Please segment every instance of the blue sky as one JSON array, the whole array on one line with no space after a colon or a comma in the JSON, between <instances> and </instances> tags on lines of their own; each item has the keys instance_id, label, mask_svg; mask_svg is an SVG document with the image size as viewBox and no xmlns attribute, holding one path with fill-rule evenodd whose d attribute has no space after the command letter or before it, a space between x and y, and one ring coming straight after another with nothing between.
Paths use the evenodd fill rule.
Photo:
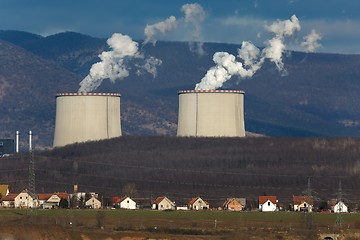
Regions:
<instances>
[{"instance_id":1,"label":"blue sky","mask_svg":"<svg viewBox=\"0 0 360 240\"><path fill-rule=\"evenodd\" d=\"M93 36L107 38L116 32L128 35L134 39L144 39L144 29L146 25L162 21L172 15L179 20L185 16L180 9L183 4L190 3L198 3L205 9L206 17L201 26L201 40L205 42L223 42L241 44L242 41L249 40L256 44L261 46L268 37L264 27L265 23L269 24L278 19L285 20L295 14L300 21L301 29L297 34L295 42L299 41L313 29L322 35L321 46L317 52L348 53L360 54L360 0L204 0L194 1L172 0L65 0L58 1L40 0L0 0L0 30L18 30L30 32L45 36L64 31L74 31ZM166 34L157 36L157 40L189 41L193 37L180 25L178 28ZM297 44L289 44L289 49L300 50Z\"/></svg>"}]
</instances>

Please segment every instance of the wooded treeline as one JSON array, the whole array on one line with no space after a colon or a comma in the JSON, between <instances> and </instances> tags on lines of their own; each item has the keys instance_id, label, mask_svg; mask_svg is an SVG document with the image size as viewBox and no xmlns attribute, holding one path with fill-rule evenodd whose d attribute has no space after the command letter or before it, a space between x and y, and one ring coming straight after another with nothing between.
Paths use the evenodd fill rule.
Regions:
<instances>
[{"instance_id":1,"label":"wooded treeline","mask_svg":"<svg viewBox=\"0 0 360 240\"><path fill-rule=\"evenodd\" d=\"M310 177L311 189L317 198L325 200L337 197L339 182L341 182L343 198L357 204L360 200L360 138L271 138L267 137L251 138L187 138L165 137L144 137L124 136L120 138L81 144L76 144L43 152L35 152L36 188L37 193L45 192L64 191L72 192L74 183L79 184L79 191L97 192L105 196L124 195L124 187L131 183L135 188L136 197L154 198L162 194L179 201L197 196L212 200L220 200L229 197L245 197L249 199L257 199L258 195L277 195L280 202L289 203L293 195L303 195L308 189L308 181ZM28 154L23 154L1 159L0 169L1 173L0 179L1 183L9 183L12 192L20 191L28 185Z\"/></svg>"}]
</instances>

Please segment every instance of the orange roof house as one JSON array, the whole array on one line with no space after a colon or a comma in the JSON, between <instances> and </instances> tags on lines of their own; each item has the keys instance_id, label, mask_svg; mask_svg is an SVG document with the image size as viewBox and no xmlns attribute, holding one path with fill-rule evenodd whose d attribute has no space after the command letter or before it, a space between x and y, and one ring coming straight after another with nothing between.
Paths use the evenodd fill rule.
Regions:
<instances>
[{"instance_id":1,"label":"orange roof house","mask_svg":"<svg viewBox=\"0 0 360 240\"><path fill-rule=\"evenodd\" d=\"M188 204L189 209L194 210L202 210L209 209L209 204L208 202L203 200L199 197L194 197L196 198L191 199Z\"/></svg>"},{"instance_id":2,"label":"orange roof house","mask_svg":"<svg viewBox=\"0 0 360 240\"><path fill-rule=\"evenodd\" d=\"M313 196L293 196L293 207L294 211L307 211L311 212L313 208L314 203L314 199Z\"/></svg>"},{"instance_id":3,"label":"orange roof house","mask_svg":"<svg viewBox=\"0 0 360 240\"><path fill-rule=\"evenodd\" d=\"M242 204L240 200L241 199L234 198L230 198L226 200L223 205L223 209L231 211L241 211L245 208L245 204Z\"/></svg>"}]
</instances>

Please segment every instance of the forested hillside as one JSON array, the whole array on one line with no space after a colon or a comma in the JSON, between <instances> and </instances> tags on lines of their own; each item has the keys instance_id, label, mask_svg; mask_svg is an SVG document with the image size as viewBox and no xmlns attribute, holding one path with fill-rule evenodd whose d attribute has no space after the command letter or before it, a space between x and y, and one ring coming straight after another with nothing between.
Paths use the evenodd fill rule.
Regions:
<instances>
[{"instance_id":1,"label":"forested hillside","mask_svg":"<svg viewBox=\"0 0 360 240\"><path fill-rule=\"evenodd\" d=\"M45 152L35 153L36 169L36 192L72 191L74 183L79 184L79 191L100 192L103 196L124 195L124 186L132 186L135 197L154 198L160 195L166 195L180 202L199 195L209 200L220 201L228 197L246 197L254 202L261 194L276 195L282 203L289 203L293 195L304 195L308 189L308 180L310 179L312 193L320 201L337 197L339 183L341 182L344 199L354 205L358 204L360 199L360 139L344 138L271 138L267 137L251 138L186 138L164 137L123 137L116 139L72 145ZM23 154L1 159L0 172L0 182L10 183L12 193L27 187L28 176L27 172L29 159L27 154Z\"/></svg>"},{"instance_id":2,"label":"forested hillside","mask_svg":"<svg viewBox=\"0 0 360 240\"><path fill-rule=\"evenodd\" d=\"M250 79L232 79L222 88L229 89L240 89L245 91L245 126L247 131L273 136L300 136L304 137L343 136L360 136L360 94L360 55L347 55L293 52L287 52L283 58L288 75L282 76L269 61ZM34 133L34 145L37 149L52 146L55 118L55 93L60 92L77 92L79 83L87 74L92 64L99 61L98 55L105 50L109 50L105 40L71 32L61 33L46 37L24 32L12 31L0 31L0 126L0 138L13 137L15 131L20 129L22 146L26 147L26 132L32 129ZM124 135L158 135L175 136L177 127L178 99L178 90L193 89L213 64L212 57L215 51L226 51L236 56L239 45L218 43L204 43L205 55L199 56L189 50L188 42L158 42L155 46L151 44L143 46L139 40L142 53L147 56L153 56L162 60L157 75L154 79L150 74L138 75L135 68L130 70L130 76L113 84L106 79L97 92L116 92L121 94L121 106L122 128Z\"/></svg>"}]
</instances>

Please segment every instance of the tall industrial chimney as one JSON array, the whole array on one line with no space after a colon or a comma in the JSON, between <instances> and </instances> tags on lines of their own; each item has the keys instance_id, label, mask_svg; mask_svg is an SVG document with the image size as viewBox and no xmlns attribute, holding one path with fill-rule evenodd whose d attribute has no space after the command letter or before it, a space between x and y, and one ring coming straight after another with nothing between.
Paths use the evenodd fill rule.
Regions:
<instances>
[{"instance_id":1,"label":"tall industrial chimney","mask_svg":"<svg viewBox=\"0 0 360 240\"><path fill-rule=\"evenodd\" d=\"M82 142L98 140L119 137L121 136L120 105L120 94L110 93L61 93L56 95L56 117L54 139L53 147L58 147L78 142Z\"/></svg>"},{"instance_id":2,"label":"tall industrial chimney","mask_svg":"<svg viewBox=\"0 0 360 240\"><path fill-rule=\"evenodd\" d=\"M179 96L179 108L177 136L211 137L245 137L244 114L244 92L237 90L185 90L178 92Z\"/></svg>"},{"instance_id":3,"label":"tall industrial chimney","mask_svg":"<svg viewBox=\"0 0 360 240\"><path fill-rule=\"evenodd\" d=\"M18 153L19 153L19 131L16 131L16 138L15 142L16 140L15 147L15 152Z\"/></svg>"},{"instance_id":4,"label":"tall industrial chimney","mask_svg":"<svg viewBox=\"0 0 360 240\"><path fill-rule=\"evenodd\" d=\"M32 152L32 133L31 129L28 133L29 137L29 152Z\"/></svg>"}]
</instances>

